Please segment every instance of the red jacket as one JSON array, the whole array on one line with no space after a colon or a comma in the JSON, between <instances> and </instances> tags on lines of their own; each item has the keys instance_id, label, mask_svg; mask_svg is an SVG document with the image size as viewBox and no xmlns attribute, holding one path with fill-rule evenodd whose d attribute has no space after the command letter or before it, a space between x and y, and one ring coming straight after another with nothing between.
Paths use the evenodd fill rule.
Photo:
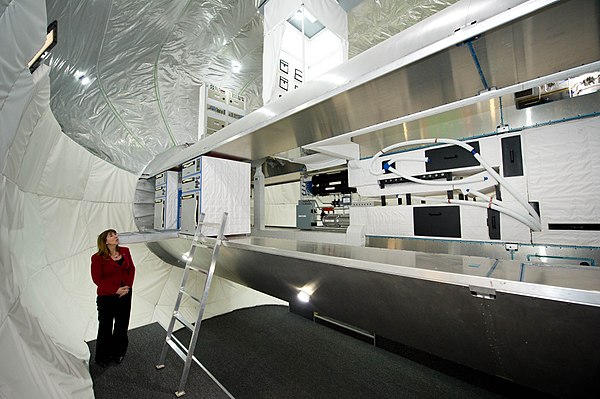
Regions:
<instances>
[{"instance_id":1,"label":"red jacket","mask_svg":"<svg viewBox=\"0 0 600 399\"><path fill-rule=\"evenodd\" d=\"M106 259L97 254L92 255L91 260L91 274L93 282L98 286L97 291L97 295L102 296L111 295L115 295L118 288L122 286L127 286L132 287L135 273L135 267L128 248L120 246L119 250L124 259L122 266L110 258Z\"/></svg>"}]
</instances>

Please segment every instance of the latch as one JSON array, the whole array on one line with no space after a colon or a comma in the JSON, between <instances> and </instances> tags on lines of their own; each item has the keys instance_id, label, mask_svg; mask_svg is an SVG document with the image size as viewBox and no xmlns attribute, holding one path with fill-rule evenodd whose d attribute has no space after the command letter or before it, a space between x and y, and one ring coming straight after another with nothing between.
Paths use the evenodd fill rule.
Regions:
<instances>
[{"instance_id":1,"label":"latch","mask_svg":"<svg viewBox=\"0 0 600 399\"><path fill-rule=\"evenodd\" d=\"M491 288L485 287L469 286L469 289L472 296L484 299L493 300L497 299L496 298L496 290Z\"/></svg>"}]
</instances>

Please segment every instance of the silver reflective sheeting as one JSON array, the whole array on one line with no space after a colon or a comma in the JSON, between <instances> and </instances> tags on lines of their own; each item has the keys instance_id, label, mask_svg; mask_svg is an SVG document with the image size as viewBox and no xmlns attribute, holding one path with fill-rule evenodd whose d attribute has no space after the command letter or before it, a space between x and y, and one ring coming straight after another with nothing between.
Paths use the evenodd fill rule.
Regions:
<instances>
[{"instance_id":1,"label":"silver reflective sheeting","mask_svg":"<svg viewBox=\"0 0 600 399\"><path fill-rule=\"evenodd\" d=\"M64 132L91 152L120 167L138 173L157 155L172 147L197 141L198 85L205 82L224 87L247 97L250 111L261 106L263 28L261 15L255 7L255 2L236 0L211 1L127 0L77 2L68 0L47 0L48 21L59 20L58 44L52 51L48 62L51 67L51 107ZM414 0L410 1L379 0L364 2L349 10L350 58L457 1ZM231 71L231 63L234 59L243 65L238 74Z\"/></svg>"}]
</instances>

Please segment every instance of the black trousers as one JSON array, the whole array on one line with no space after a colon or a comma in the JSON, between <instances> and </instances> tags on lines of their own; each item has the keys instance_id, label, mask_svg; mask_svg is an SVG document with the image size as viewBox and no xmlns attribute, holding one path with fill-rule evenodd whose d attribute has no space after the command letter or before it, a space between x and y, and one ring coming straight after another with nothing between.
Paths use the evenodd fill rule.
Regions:
<instances>
[{"instance_id":1,"label":"black trousers","mask_svg":"<svg viewBox=\"0 0 600 399\"><path fill-rule=\"evenodd\" d=\"M95 362L108 362L111 360L125 355L128 345L128 338L127 334L131 309L132 290L128 294L121 297L117 295L103 296L97 296L97 304L99 325L96 346Z\"/></svg>"}]
</instances>

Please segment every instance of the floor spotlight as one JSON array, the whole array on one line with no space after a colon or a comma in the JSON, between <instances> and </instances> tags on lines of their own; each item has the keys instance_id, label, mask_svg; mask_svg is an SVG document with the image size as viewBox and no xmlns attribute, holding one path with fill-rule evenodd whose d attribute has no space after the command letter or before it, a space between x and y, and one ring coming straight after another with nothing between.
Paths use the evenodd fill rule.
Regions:
<instances>
[{"instance_id":1,"label":"floor spotlight","mask_svg":"<svg viewBox=\"0 0 600 399\"><path fill-rule=\"evenodd\" d=\"M310 300L310 295L306 292L302 290L298 293L298 295L297 296L300 301L306 303L308 303Z\"/></svg>"}]
</instances>

